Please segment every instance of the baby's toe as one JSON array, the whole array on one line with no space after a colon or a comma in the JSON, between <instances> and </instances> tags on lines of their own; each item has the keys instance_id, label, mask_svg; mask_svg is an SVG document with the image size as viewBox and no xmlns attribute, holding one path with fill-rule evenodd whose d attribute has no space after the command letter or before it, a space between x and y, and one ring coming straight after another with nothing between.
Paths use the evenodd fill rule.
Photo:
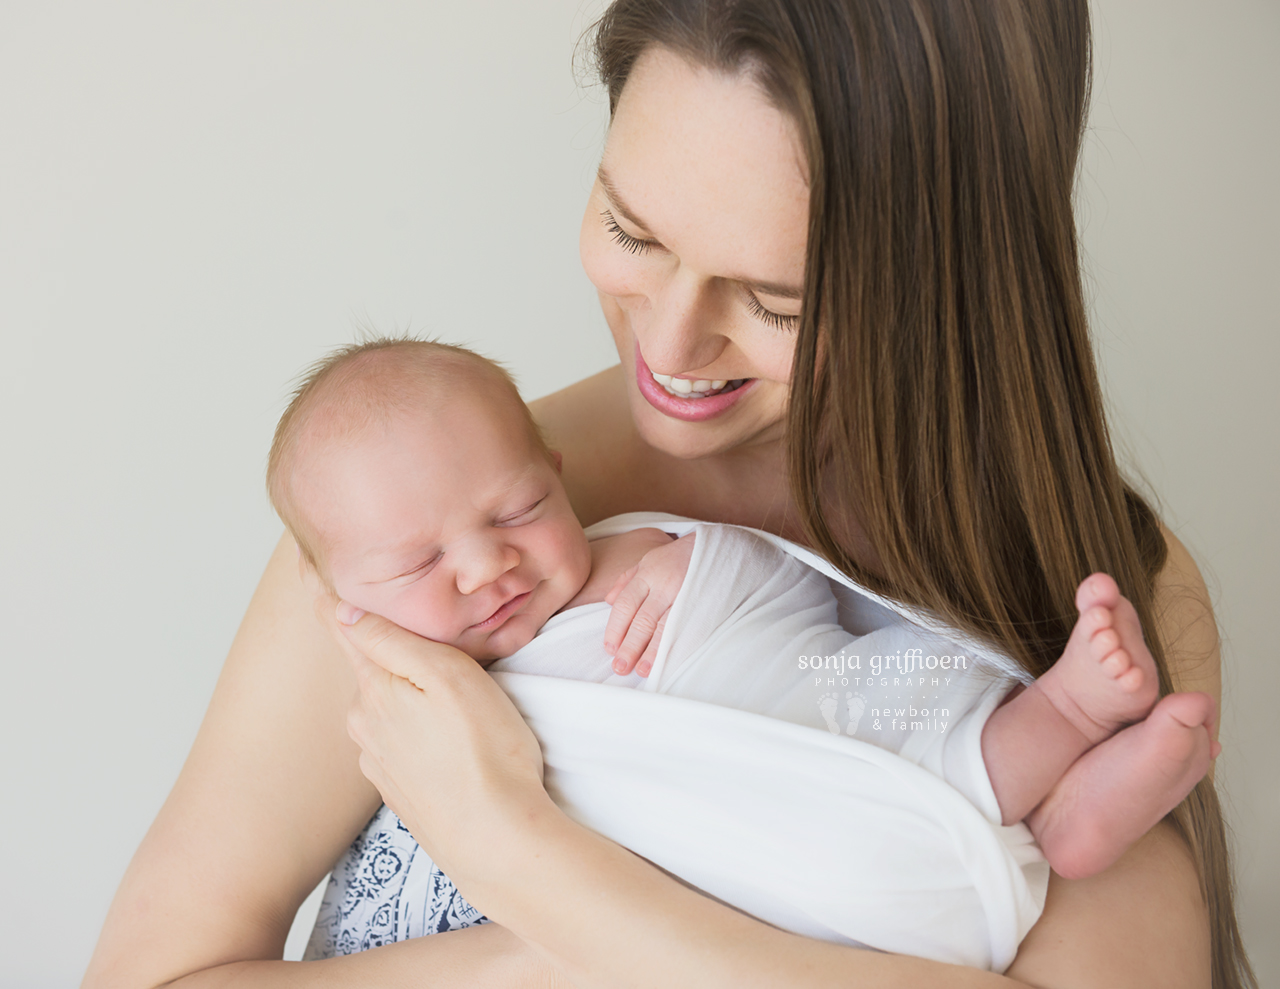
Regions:
<instances>
[{"instance_id":1,"label":"baby's toe","mask_svg":"<svg viewBox=\"0 0 1280 989\"><path fill-rule=\"evenodd\" d=\"M1081 614L1094 607L1113 608L1121 599L1118 586L1112 577L1104 573L1096 573L1083 580L1077 590L1076 605Z\"/></svg>"},{"instance_id":2,"label":"baby's toe","mask_svg":"<svg viewBox=\"0 0 1280 989\"><path fill-rule=\"evenodd\" d=\"M1116 678L1117 685L1127 693L1137 693L1144 686L1146 679L1144 671L1139 667L1130 663L1128 669Z\"/></svg>"},{"instance_id":3,"label":"baby's toe","mask_svg":"<svg viewBox=\"0 0 1280 989\"><path fill-rule=\"evenodd\" d=\"M1103 628L1092 635L1089 644L1091 655L1113 676L1123 673L1130 664L1128 654L1123 650L1120 637L1113 628Z\"/></svg>"},{"instance_id":4,"label":"baby's toe","mask_svg":"<svg viewBox=\"0 0 1280 989\"><path fill-rule=\"evenodd\" d=\"M1112 627L1114 623L1114 617L1111 609L1103 606L1097 605L1082 611L1076 625L1091 636L1102 629Z\"/></svg>"}]
</instances>

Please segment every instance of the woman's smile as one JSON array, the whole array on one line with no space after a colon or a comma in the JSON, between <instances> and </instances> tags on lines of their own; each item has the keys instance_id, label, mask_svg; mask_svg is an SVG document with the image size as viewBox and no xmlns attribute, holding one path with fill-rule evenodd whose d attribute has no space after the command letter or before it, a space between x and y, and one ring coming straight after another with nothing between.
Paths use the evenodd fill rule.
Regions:
<instances>
[{"instance_id":1,"label":"woman's smile","mask_svg":"<svg viewBox=\"0 0 1280 989\"><path fill-rule=\"evenodd\" d=\"M664 415L689 422L699 422L714 418L727 412L739 402L751 394L758 378L705 380L655 373L647 366L637 341L635 348L635 371L637 387L648 403Z\"/></svg>"}]
</instances>

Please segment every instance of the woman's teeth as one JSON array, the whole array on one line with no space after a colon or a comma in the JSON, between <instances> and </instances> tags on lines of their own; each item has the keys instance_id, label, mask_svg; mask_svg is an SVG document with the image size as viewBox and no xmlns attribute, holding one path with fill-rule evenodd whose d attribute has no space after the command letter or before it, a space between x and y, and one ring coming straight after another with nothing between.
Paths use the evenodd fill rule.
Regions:
<instances>
[{"instance_id":1,"label":"woman's teeth","mask_svg":"<svg viewBox=\"0 0 1280 989\"><path fill-rule=\"evenodd\" d=\"M740 387L747 379L723 380L708 380L702 379L692 380L654 372L650 372L654 380L668 393L678 397L692 398L703 398L715 393Z\"/></svg>"}]
</instances>

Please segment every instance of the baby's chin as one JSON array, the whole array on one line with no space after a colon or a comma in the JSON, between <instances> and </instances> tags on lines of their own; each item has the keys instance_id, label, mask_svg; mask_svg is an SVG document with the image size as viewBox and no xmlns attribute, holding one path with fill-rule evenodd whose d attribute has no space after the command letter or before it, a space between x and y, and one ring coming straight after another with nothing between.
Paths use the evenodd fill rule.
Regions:
<instances>
[{"instance_id":1,"label":"baby's chin","mask_svg":"<svg viewBox=\"0 0 1280 989\"><path fill-rule=\"evenodd\" d=\"M482 667L486 667L499 660L507 658L529 643L536 635L541 623L535 624L525 615L519 614L512 617L481 643L459 643L458 647L478 662Z\"/></svg>"}]
</instances>

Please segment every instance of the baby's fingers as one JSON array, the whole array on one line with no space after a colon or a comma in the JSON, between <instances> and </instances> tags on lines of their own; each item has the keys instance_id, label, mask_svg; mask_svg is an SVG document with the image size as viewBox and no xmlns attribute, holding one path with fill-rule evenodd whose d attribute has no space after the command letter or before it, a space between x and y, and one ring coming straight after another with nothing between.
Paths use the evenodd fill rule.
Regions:
<instances>
[{"instance_id":1,"label":"baby's fingers","mask_svg":"<svg viewBox=\"0 0 1280 989\"><path fill-rule=\"evenodd\" d=\"M624 639L614 656L614 670L621 674L629 673L646 656L651 667L657 644L657 634L666 613L654 605L654 598L650 596L634 617ZM642 675L648 675L646 670Z\"/></svg>"},{"instance_id":2,"label":"baby's fingers","mask_svg":"<svg viewBox=\"0 0 1280 989\"><path fill-rule=\"evenodd\" d=\"M604 644L606 653L615 657L624 642L636 615L648 597L649 589L645 581L636 579L628 582L620 592L615 595L609 620L605 629ZM631 671L629 666L625 672Z\"/></svg>"},{"instance_id":3,"label":"baby's fingers","mask_svg":"<svg viewBox=\"0 0 1280 989\"><path fill-rule=\"evenodd\" d=\"M639 568L639 563L637 563L619 576L612 588L605 597L605 603L614 604L616 597L635 576Z\"/></svg>"},{"instance_id":4,"label":"baby's fingers","mask_svg":"<svg viewBox=\"0 0 1280 989\"><path fill-rule=\"evenodd\" d=\"M652 637L647 645L636 666L636 672L642 677L648 677L653 667L665 624L669 611L664 613L657 623Z\"/></svg>"}]
</instances>

